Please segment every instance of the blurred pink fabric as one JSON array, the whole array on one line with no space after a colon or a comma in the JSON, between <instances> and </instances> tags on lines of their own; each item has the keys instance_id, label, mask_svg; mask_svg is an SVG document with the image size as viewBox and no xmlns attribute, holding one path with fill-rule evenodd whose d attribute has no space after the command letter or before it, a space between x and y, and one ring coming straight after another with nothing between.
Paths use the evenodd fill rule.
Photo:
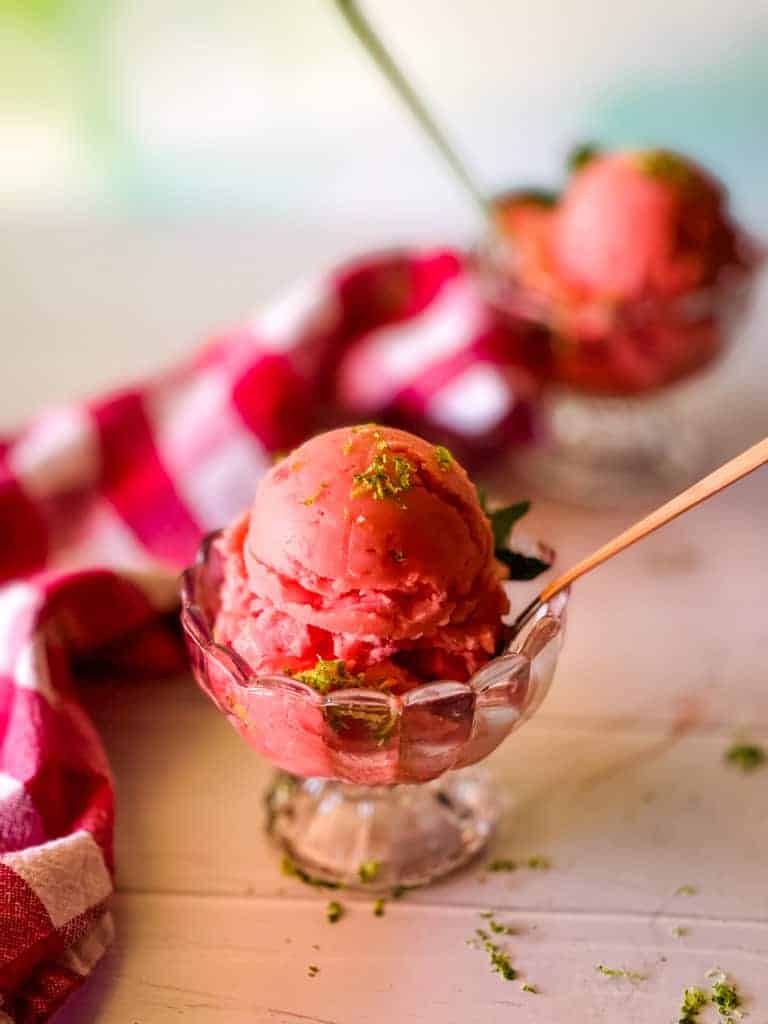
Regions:
<instances>
[{"instance_id":1,"label":"blurred pink fabric","mask_svg":"<svg viewBox=\"0 0 768 1024\"><path fill-rule=\"evenodd\" d=\"M15 436L0 441L0 1021L35 1022L47 1019L98 963L112 936L114 794L106 755L77 694L84 679L176 672L185 664L176 626L177 571L192 560L202 534L232 519L251 499L256 482L275 456L324 426L365 417L391 420L455 442L471 453L484 454L528 437L537 382L520 364L519 342L486 310L460 253L441 250L387 254L360 260L298 286L248 323L215 339L182 366L103 398L46 412Z\"/></svg>"}]
</instances>

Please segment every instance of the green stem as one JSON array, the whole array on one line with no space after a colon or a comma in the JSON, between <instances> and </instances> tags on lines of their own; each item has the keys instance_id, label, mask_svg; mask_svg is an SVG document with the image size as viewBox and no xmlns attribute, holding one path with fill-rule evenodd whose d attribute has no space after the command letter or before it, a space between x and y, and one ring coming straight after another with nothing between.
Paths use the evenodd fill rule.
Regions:
<instances>
[{"instance_id":1,"label":"green stem","mask_svg":"<svg viewBox=\"0 0 768 1024\"><path fill-rule=\"evenodd\" d=\"M454 175L486 218L489 213L488 202L462 160L450 144L423 102L398 66L380 38L363 15L355 0L333 0L349 26L385 77L406 105L419 125L440 153Z\"/></svg>"}]
</instances>

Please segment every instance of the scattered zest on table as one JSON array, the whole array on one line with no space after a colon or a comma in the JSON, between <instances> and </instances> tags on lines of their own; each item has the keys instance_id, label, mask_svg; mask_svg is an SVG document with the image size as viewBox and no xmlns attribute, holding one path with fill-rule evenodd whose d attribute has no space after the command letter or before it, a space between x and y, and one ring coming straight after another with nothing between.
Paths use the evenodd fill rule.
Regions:
<instances>
[{"instance_id":1,"label":"scattered zest on table","mask_svg":"<svg viewBox=\"0 0 768 1024\"><path fill-rule=\"evenodd\" d=\"M766 752L764 748L754 743L735 743L725 752L725 760L730 764L739 769L745 774L751 773L764 766L766 759Z\"/></svg>"},{"instance_id":2,"label":"scattered zest on table","mask_svg":"<svg viewBox=\"0 0 768 1024\"><path fill-rule=\"evenodd\" d=\"M494 934L507 935L517 934L517 929L511 926L498 921L492 911L488 911L480 913L480 917L488 921L488 926Z\"/></svg>"},{"instance_id":3,"label":"scattered zest on table","mask_svg":"<svg viewBox=\"0 0 768 1024\"><path fill-rule=\"evenodd\" d=\"M484 950L489 956L492 971L501 975L504 980L510 981L518 978L518 973L512 965L509 954L502 947L492 940L488 932L480 928L475 931L476 938L468 940L468 944L474 948Z\"/></svg>"},{"instance_id":4,"label":"scattered zest on table","mask_svg":"<svg viewBox=\"0 0 768 1024\"><path fill-rule=\"evenodd\" d=\"M500 872L510 872L517 869L517 862L511 859L505 858L498 858L489 863L488 870L495 873Z\"/></svg>"},{"instance_id":5,"label":"scattered zest on table","mask_svg":"<svg viewBox=\"0 0 768 1024\"><path fill-rule=\"evenodd\" d=\"M715 968L707 973L707 977L712 979L711 999L717 1008L721 1020L727 1024L741 1020L744 1015L739 1008L742 1003L734 985L728 982L726 974L720 968Z\"/></svg>"},{"instance_id":6,"label":"scattered zest on table","mask_svg":"<svg viewBox=\"0 0 768 1024\"><path fill-rule=\"evenodd\" d=\"M338 901L335 900L328 903L327 910L327 918L330 923L337 923L344 915L345 911L343 905Z\"/></svg>"},{"instance_id":7,"label":"scattered zest on table","mask_svg":"<svg viewBox=\"0 0 768 1024\"><path fill-rule=\"evenodd\" d=\"M385 915L386 901L382 898L378 898L374 903L373 908L373 912L374 916L381 917Z\"/></svg>"},{"instance_id":8,"label":"scattered zest on table","mask_svg":"<svg viewBox=\"0 0 768 1024\"><path fill-rule=\"evenodd\" d=\"M538 994L538 990L535 985L526 982L520 987L523 992L534 994Z\"/></svg>"},{"instance_id":9,"label":"scattered zest on table","mask_svg":"<svg viewBox=\"0 0 768 1024\"><path fill-rule=\"evenodd\" d=\"M509 872L516 870L519 866L519 862L510 858L497 858L487 864L487 870L494 873ZM549 857L538 854L527 857L524 862L525 866L533 870L549 870L552 866Z\"/></svg>"},{"instance_id":10,"label":"scattered zest on table","mask_svg":"<svg viewBox=\"0 0 768 1024\"><path fill-rule=\"evenodd\" d=\"M708 1003L709 998L706 992L700 988L696 987L691 987L685 989L681 1006L678 1024L693 1024L697 1020L698 1012Z\"/></svg>"},{"instance_id":11,"label":"scattered zest on table","mask_svg":"<svg viewBox=\"0 0 768 1024\"><path fill-rule=\"evenodd\" d=\"M621 968L613 968L602 964L598 964L595 969L606 977L627 979L633 982L638 982L646 980L647 976L641 973Z\"/></svg>"},{"instance_id":12,"label":"scattered zest on table","mask_svg":"<svg viewBox=\"0 0 768 1024\"><path fill-rule=\"evenodd\" d=\"M317 976L320 970L319 966L311 963L308 967L308 977L313 978Z\"/></svg>"},{"instance_id":13,"label":"scattered zest on table","mask_svg":"<svg viewBox=\"0 0 768 1024\"><path fill-rule=\"evenodd\" d=\"M674 893L675 896L680 895L692 896L697 894L698 890L696 886L689 884L684 884L677 888Z\"/></svg>"},{"instance_id":14,"label":"scattered zest on table","mask_svg":"<svg viewBox=\"0 0 768 1024\"><path fill-rule=\"evenodd\" d=\"M674 926L671 930L672 936L676 938L680 938L688 935L689 931L688 927L680 926Z\"/></svg>"},{"instance_id":15,"label":"scattered zest on table","mask_svg":"<svg viewBox=\"0 0 768 1024\"><path fill-rule=\"evenodd\" d=\"M714 968L705 975L712 980L710 993L699 987L690 987L685 990L683 997L678 1024L696 1024L699 1012L710 1002L716 1007L722 1024L736 1024L743 1019L744 1013L739 1009L742 1001L734 985L729 982L725 973L719 968Z\"/></svg>"}]
</instances>

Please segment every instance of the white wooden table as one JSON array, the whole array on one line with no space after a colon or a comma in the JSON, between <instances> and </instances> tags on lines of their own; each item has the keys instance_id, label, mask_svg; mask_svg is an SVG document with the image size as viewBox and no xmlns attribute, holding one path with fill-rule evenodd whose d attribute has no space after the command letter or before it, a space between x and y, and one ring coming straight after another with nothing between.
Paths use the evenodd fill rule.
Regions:
<instances>
[{"instance_id":1,"label":"white wooden table","mask_svg":"<svg viewBox=\"0 0 768 1024\"><path fill-rule=\"evenodd\" d=\"M349 913L333 926L324 917L328 895L284 877L262 833L261 797L271 771L215 712L189 679L93 688L87 699L112 759L118 785L116 943L93 977L57 1019L60 1024L164 1024L181 1020L202 1024L495 1024L511 1020L549 1024L595 1021L653 1024L675 1021L684 987L706 984L705 971L718 964L736 980L753 1024L768 1022L768 769L748 777L723 764L723 754L738 729L768 745L768 471L761 472L577 584L565 653L552 691L540 714L489 761L508 793L507 816L488 857L544 854L552 869L485 875L480 864L441 884L389 904L384 918L372 917L371 902L341 895ZM601 514L538 502L531 527L558 545L563 563L585 553L628 522L628 514ZM506 982L490 971L487 956L465 945L487 907L521 930L507 944L520 981ZM766 432L764 355L737 401L744 435L725 444L732 454L742 442ZM44 343L45 315L28 348L10 368L16 380L31 375ZM643 982L608 978L594 970L597 963L643 973ZM540 994L522 992L521 980L535 985ZM214 246L206 274L222 255ZM693 895L675 894L681 886L695 886ZM79 363L73 348L73 387ZM701 1021L717 1019L711 1006Z\"/></svg>"},{"instance_id":2,"label":"white wooden table","mask_svg":"<svg viewBox=\"0 0 768 1024\"><path fill-rule=\"evenodd\" d=\"M552 693L538 717L497 753L491 761L508 794L509 807L491 856L548 855L552 869L485 875L481 863L448 881L388 905L385 918L372 917L371 901L342 897L349 914L334 926L324 919L328 895L281 876L277 858L262 836L260 799L271 769L246 747L186 678L132 687L106 686L89 699L114 763L119 792L117 945L61 1020L151 1024L172 1022L379 1024L384 1021L494 1024L513 1019L544 1023L601 1020L651 1024L673 1020L684 987L705 983L704 972L719 964L739 983L755 1022L768 1021L768 769L748 777L723 764L723 753L739 727L768 744L768 627L766 531L768 472L762 472L605 568L577 588L566 649ZM565 559L593 546L625 518L539 504L534 522L542 535L559 537ZM508 942L514 965L540 992L535 996L491 973L486 955L465 945L487 907L522 930ZM604 977L594 970L598 962L648 975L641 983ZM307 977L310 962L321 968L316 978ZM696 894L675 894L690 884Z\"/></svg>"}]
</instances>

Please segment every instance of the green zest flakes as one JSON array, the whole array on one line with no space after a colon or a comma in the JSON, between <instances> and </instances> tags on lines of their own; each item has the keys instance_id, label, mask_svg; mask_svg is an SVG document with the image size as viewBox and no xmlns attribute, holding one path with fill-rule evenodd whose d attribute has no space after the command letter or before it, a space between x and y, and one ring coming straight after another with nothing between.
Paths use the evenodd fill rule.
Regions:
<instances>
[{"instance_id":1,"label":"green zest flakes","mask_svg":"<svg viewBox=\"0 0 768 1024\"><path fill-rule=\"evenodd\" d=\"M380 871L381 865L380 861L371 860L360 863L358 870L358 877L362 883L367 884L374 882L378 876Z\"/></svg>"},{"instance_id":2,"label":"green zest flakes","mask_svg":"<svg viewBox=\"0 0 768 1024\"><path fill-rule=\"evenodd\" d=\"M436 460L440 469L444 471L448 471L452 468L454 461L453 455L447 447L440 445L435 445L434 450Z\"/></svg>"},{"instance_id":3,"label":"green zest flakes","mask_svg":"<svg viewBox=\"0 0 768 1024\"><path fill-rule=\"evenodd\" d=\"M681 1005L678 1024L694 1024L697 1018L699 1011L708 1003L709 998L706 992L700 988L696 987L685 988Z\"/></svg>"},{"instance_id":4,"label":"green zest flakes","mask_svg":"<svg viewBox=\"0 0 768 1024\"><path fill-rule=\"evenodd\" d=\"M711 999L713 1003L717 1008L721 1021L725 1024L732 1024L742 1019L743 1013L738 1009L742 1002L734 985L730 984L725 973L717 967L707 973L707 977L712 978Z\"/></svg>"},{"instance_id":5,"label":"green zest flakes","mask_svg":"<svg viewBox=\"0 0 768 1024\"><path fill-rule=\"evenodd\" d=\"M681 189L687 189L696 181L695 174L687 162L675 153L665 150L648 150L635 155L634 160L636 166L647 176L664 182Z\"/></svg>"},{"instance_id":6,"label":"green zest flakes","mask_svg":"<svg viewBox=\"0 0 768 1024\"><path fill-rule=\"evenodd\" d=\"M494 934L503 935L511 935L516 934L516 928L498 921L492 911L486 912L481 912L479 916L483 919L488 921L488 925L490 929Z\"/></svg>"},{"instance_id":7,"label":"green zest flakes","mask_svg":"<svg viewBox=\"0 0 768 1024\"><path fill-rule=\"evenodd\" d=\"M319 966L311 963L308 967L308 977L313 978L317 976L320 970Z\"/></svg>"},{"instance_id":8,"label":"green zest flakes","mask_svg":"<svg viewBox=\"0 0 768 1024\"><path fill-rule=\"evenodd\" d=\"M323 713L327 724L335 732L339 734L347 734L356 729L363 728L372 740L382 747L391 737L399 724L399 715L386 707L358 707L350 705L335 707L325 707Z\"/></svg>"},{"instance_id":9,"label":"green zest flakes","mask_svg":"<svg viewBox=\"0 0 768 1024\"><path fill-rule=\"evenodd\" d=\"M509 954L500 946L492 940L488 932L482 929L476 929L476 938L468 941L473 948L484 950L489 956L492 971L501 975L504 980L511 981L518 977L518 972L513 968Z\"/></svg>"},{"instance_id":10,"label":"green zest flakes","mask_svg":"<svg viewBox=\"0 0 768 1024\"><path fill-rule=\"evenodd\" d=\"M344 660L323 660L319 658L313 668L294 673L293 678L311 687L321 694L326 694L332 690L343 688L352 688L364 686L365 678L363 674L353 674L348 671Z\"/></svg>"},{"instance_id":11,"label":"green zest flakes","mask_svg":"<svg viewBox=\"0 0 768 1024\"><path fill-rule=\"evenodd\" d=\"M629 980L635 982L646 980L646 976L638 972L631 971L623 968L612 968L602 964L598 964L595 969L600 973L607 977L614 978L620 978Z\"/></svg>"},{"instance_id":12,"label":"green zest flakes","mask_svg":"<svg viewBox=\"0 0 768 1024\"><path fill-rule=\"evenodd\" d=\"M515 929L492 918L489 922L489 926L492 932L496 934L512 935L515 934Z\"/></svg>"},{"instance_id":13,"label":"green zest flakes","mask_svg":"<svg viewBox=\"0 0 768 1024\"><path fill-rule=\"evenodd\" d=\"M697 894L698 890L696 886L689 884L684 884L679 887L675 891L673 895L681 895L692 896Z\"/></svg>"},{"instance_id":14,"label":"green zest flakes","mask_svg":"<svg viewBox=\"0 0 768 1024\"><path fill-rule=\"evenodd\" d=\"M511 859L505 858L499 858L490 862L487 869L491 872L510 872L517 869L517 862Z\"/></svg>"},{"instance_id":15,"label":"green zest flakes","mask_svg":"<svg viewBox=\"0 0 768 1024\"><path fill-rule=\"evenodd\" d=\"M339 883L325 880L312 876L302 868L300 867L286 854L282 857L281 866L282 873L287 876L296 878L305 884L318 887L330 889L336 889L340 888Z\"/></svg>"},{"instance_id":16,"label":"green zest flakes","mask_svg":"<svg viewBox=\"0 0 768 1024\"><path fill-rule=\"evenodd\" d=\"M508 858L497 858L488 864L487 871L495 873L515 871L520 865L516 860ZM552 866L549 858L539 854L527 857L524 862L525 866L533 870L549 870Z\"/></svg>"},{"instance_id":17,"label":"green zest flakes","mask_svg":"<svg viewBox=\"0 0 768 1024\"><path fill-rule=\"evenodd\" d=\"M407 892L411 891L415 886L396 885L392 890L390 894L393 900L400 900L405 896Z\"/></svg>"},{"instance_id":18,"label":"green zest flakes","mask_svg":"<svg viewBox=\"0 0 768 1024\"><path fill-rule=\"evenodd\" d=\"M320 483L318 490L315 493L315 494L303 500L302 504L306 506L310 506L314 504L325 490L331 485L328 482L324 481Z\"/></svg>"},{"instance_id":19,"label":"green zest flakes","mask_svg":"<svg viewBox=\"0 0 768 1024\"><path fill-rule=\"evenodd\" d=\"M354 474L351 497L356 498L369 493L376 501L395 497L408 491L411 487L415 468L405 456L390 453L388 442L382 440L377 442L377 453L363 472Z\"/></svg>"},{"instance_id":20,"label":"green zest flakes","mask_svg":"<svg viewBox=\"0 0 768 1024\"><path fill-rule=\"evenodd\" d=\"M336 923L341 919L345 912L342 904L338 901L335 900L328 903L326 913L327 918L330 923Z\"/></svg>"},{"instance_id":21,"label":"green zest flakes","mask_svg":"<svg viewBox=\"0 0 768 1024\"><path fill-rule=\"evenodd\" d=\"M707 977L712 979L710 994L698 987L691 987L686 989L683 996L678 1024L696 1024L699 1012L710 1002L716 1006L722 1024L737 1024L744 1016L740 1009L741 999L734 985L728 982L727 977L718 967L706 973Z\"/></svg>"},{"instance_id":22,"label":"green zest flakes","mask_svg":"<svg viewBox=\"0 0 768 1024\"><path fill-rule=\"evenodd\" d=\"M374 916L383 917L385 913L386 903L383 898L378 898L373 905L373 912Z\"/></svg>"},{"instance_id":23,"label":"green zest flakes","mask_svg":"<svg viewBox=\"0 0 768 1024\"><path fill-rule=\"evenodd\" d=\"M493 971L500 974L505 980L510 981L518 977L517 972L512 966L509 955L498 947L491 943L486 943L486 951L490 954L491 967Z\"/></svg>"},{"instance_id":24,"label":"green zest flakes","mask_svg":"<svg viewBox=\"0 0 768 1024\"><path fill-rule=\"evenodd\" d=\"M538 994L538 990L535 985L526 982L521 986L521 990L527 993Z\"/></svg>"},{"instance_id":25,"label":"green zest flakes","mask_svg":"<svg viewBox=\"0 0 768 1024\"><path fill-rule=\"evenodd\" d=\"M766 761L766 752L764 748L756 744L750 743L735 743L725 752L725 761L740 769L743 773L748 774L755 771L764 765Z\"/></svg>"},{"instance_id":26,"label":"green zest flakes","mask_svg":"<svg viewBox=\"0 0 768 1024\"><path fill-rule=\"evenodd\" d=\"M679 926L674 926L671 930L672 937L679 938L686 936L689 932L689 929L687 927Z\"/></svg>"}]
</instances>

